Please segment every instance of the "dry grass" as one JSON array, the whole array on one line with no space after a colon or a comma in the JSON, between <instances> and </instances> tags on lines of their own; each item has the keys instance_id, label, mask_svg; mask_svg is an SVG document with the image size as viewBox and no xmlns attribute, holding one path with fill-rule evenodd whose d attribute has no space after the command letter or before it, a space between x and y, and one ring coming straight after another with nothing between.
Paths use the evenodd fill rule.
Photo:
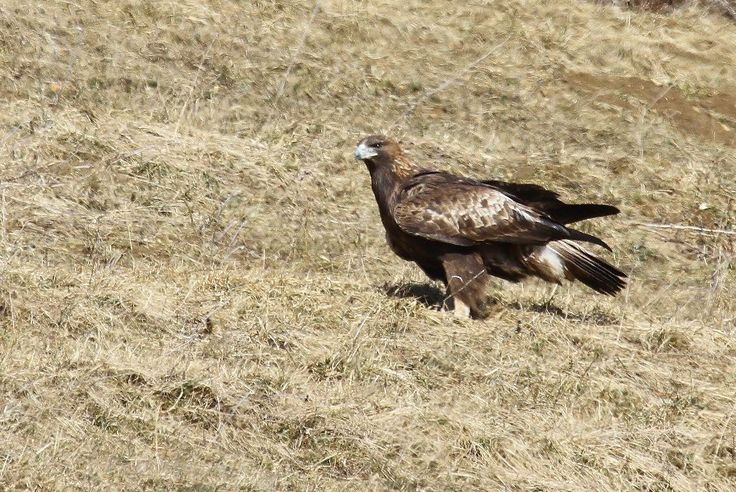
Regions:
<instances>
[{"instance_id":1,"label":"dry grass","mask_svg":"<svg viewBox=\"0 0 736 492\"><path fill-rule=\"evenodd\" d=\"M597 0L598 4L609 5L614 5L618 7L625 8L640 9L663 13L671 12L675 9L693 7L703 9L706 13L719 14L736 21L736 0Z\"/></svg>"},{"instance_id":2,"label":"dry grass","mask_svg":"<svg viewBox=\"0 0 736 492\"><path fill-rule=\"evenodd\" d=\"M430 2L416 0L369 2L330 0L312 2L28 2L9 0L0 5L0 247L0 483L3 489L248 490L424 489L429 490L733 490L736 485L736 322L733 236L639 227L635 223L670 223L733 230L736 166L736 24L693 7L662 15L566 1ZM470 175L552 183L567 198L608 201L623 208L622 216L589 225L615 246L615 262L632 275L631 287L612 301L573 285L559 289L550 302L550 288L537 283L502 287L503 310L488 322L457 321L431 304L437 295L415 267L392 256L385 243L365 170L350 157L354 143L365 133L391 129L415 158Z\"/></svg>"}]
</instances>

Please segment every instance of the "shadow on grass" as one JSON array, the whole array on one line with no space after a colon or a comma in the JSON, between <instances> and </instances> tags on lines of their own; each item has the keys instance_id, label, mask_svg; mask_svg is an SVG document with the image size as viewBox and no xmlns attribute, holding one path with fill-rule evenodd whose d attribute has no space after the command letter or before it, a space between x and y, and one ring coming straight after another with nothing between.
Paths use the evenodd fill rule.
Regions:
<instances>
[{"instance_id":1,"label":"shadow on grass","mask_svg":"<svg viewBox=\"0 0 736 492\"><path fill-rule=\"evenodd\" d=\"M514 302L508 305L509 308L522 311L533 312L556 316L572 321L600 326L618 324L622 319L605 312L597 306L587 313L569 312L555 305L550 301L522 305L520 302Z\"/></svg>"},{"instance_id":2,"label":"shadow on grass","mask_svg":"<svg viewBox=\"0 0 736 492\"><path fill-rule=\"evenodd\" d=\"M568 311L556 305L549 300L542 302L536 302L529 304L523 304L519 302L503 303L505 308L521 311L545 314L554 317L559 317L577 323L587 323L592 325L601 326L617 324L621 322L620 318L604 311L599 307L595 306L588 312L584 313ZM423 305L431 309L442 310L445 299L445 294L441 289L430 283L418 283L390 284L382 285L382 289L388 296L404 299L414 299Z\"/></svg>"},{"instance_id":3,"label":"shadow on grass","mask_svg":"<svg viewBox=\"0 0 736 492\"><path fill-rule=\"evenodd\" d=\"M384 284L383 289L386 294L393 297L405 299L415 299L420 303L430 308L438 310L442 308L445 295L440 289L433 285L428 283L409 283L407 284Z\"/></svg>"}]
</instances>

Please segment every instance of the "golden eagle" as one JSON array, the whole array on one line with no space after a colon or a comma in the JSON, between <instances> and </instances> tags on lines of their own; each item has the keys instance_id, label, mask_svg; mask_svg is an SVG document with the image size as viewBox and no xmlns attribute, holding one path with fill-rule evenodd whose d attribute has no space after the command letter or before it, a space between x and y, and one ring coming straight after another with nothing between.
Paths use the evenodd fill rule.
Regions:
<instances>
[{"instance_id":1,"label":"golden eagle","mask_svg":"<svg viewBox=\"0 0 736 492\"><path fill-rule=\"evenodd\" d=\"M580 220L616 214L620 211L614 206L594 204L566 204L559 200L556 193L534 184L517 184L491 180L481 181L420 167L406 157L396 141L381 135L373 135L362 139L355 150L355 158L366 163L389 246L402 259L415 262L432 280L440 280L447 286L447 298L452 299L456 315L482 318L488 314L488 298L485 292L490 275L516 282L526 277L533 276L558 284L564 279L580 281L600 293L614 296L626 285L624 273L586 250L577 241L593 243L610 250L609 246L598 238L566 226Z\"/></svg>"}]
</instances>

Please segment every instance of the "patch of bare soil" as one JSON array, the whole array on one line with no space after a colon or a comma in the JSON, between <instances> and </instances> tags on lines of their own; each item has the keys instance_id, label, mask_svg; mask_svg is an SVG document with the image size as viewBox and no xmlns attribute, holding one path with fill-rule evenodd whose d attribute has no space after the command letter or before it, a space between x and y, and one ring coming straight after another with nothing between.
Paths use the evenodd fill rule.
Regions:
<instances>
[{"instance_id":1,"label":"patch of bare soil","mask_svg":"<svg viewBox=\"0 0 736 492\"><path fill-rule=\"evenodd\" d=\"M644 111L652 110L664 117L683 134L698 136L704 140L733 147L736 147L736 95L724 93L702 95L696 94L687 94L681 89L675 86L660 86L651 81L635 77L623 77L600 74L570 72L565 75L564 81L577 91L591 95L594 99L626 109L640 108Z\"/></svg>"},{"instance_id":2,"label":"patch of bare soil","mask_svg":"<svg viewBox=\"0 0 736 492\"><path fill-rule=\"evenodd\" d=\"M598 0L602 4L612 4L621 7L643 10L660 13L665 13L673 11L674 9L696 5L707 10L712 13L719 14L731 19L736 19L736 2L733 0L632 0Z\"/></svg>"}]
</instances>

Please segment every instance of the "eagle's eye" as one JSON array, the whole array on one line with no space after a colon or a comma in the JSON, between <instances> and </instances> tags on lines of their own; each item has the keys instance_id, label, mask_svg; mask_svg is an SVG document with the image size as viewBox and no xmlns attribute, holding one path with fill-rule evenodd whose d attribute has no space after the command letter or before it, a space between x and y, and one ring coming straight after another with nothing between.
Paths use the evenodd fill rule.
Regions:
<instances>
[{"instance_id":1,"label":"eagle's eye","mask_svg":"<svg viewBox=\"0 0 736 492\"><path fill-rule=\"evenodd\" d=\"M371 144L370 143L369 147L377 149L381 148L383 146L383 142L375 142Z\"/></svg>"}]
</instances>

